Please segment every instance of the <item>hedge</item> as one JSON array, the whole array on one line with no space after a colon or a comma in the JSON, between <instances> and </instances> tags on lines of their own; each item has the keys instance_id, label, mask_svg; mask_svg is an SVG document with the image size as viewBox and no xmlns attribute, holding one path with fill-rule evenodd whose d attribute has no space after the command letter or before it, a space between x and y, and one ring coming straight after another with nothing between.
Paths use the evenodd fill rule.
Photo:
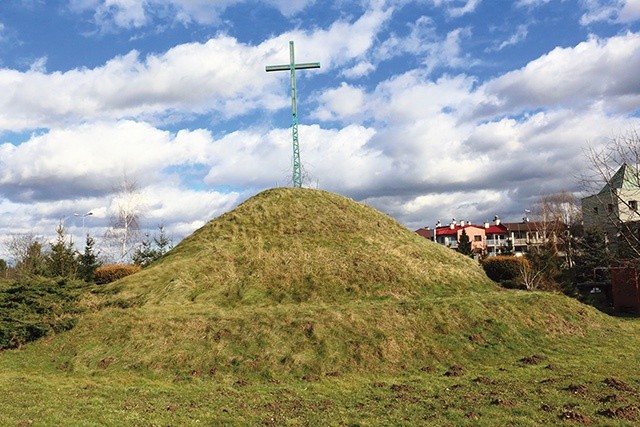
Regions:
<instances>
[{"instance_id":1,"label":"hedge","mask_svg":"<svg viewBox=\"0 0 640 427\"><path fill-rule=\"evenodd\" d=\"M120 279L138 272L143 268L137 265L104 265L106 266L101 266L96 269L94 275L94 280L96 284L106 284Z\"/></svg>"},{"instance_id":2,"label":"hedge","mask_svg":"<svg viewBox=\"0 0 640 427\"><path fill-rule=\"evenodd\" d=\"M528 264L528 262L524 257L508 256L496 256L482 260L481 264L485 272L490 279L496 282L501 282L515 280L520 278L522 266Z\"/></svg>"}]
</instances>

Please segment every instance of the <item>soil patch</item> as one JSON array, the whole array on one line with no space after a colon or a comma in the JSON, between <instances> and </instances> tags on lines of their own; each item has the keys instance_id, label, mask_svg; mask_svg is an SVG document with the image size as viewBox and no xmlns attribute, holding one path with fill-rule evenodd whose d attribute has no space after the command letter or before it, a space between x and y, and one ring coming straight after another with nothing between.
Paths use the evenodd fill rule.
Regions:
<instances>
[{"instance_id":1,"label":"soil patch","mask_svg":"<svg viewBox=\"0 0 640 427\"><path fill-rule=\"evenodd\" d=\"M586 395L589 391L588 387L585 386L580 384L572 384L567 387L564 389L574 394L581 395Z\"/></svg>"},{"instance_id":2,"label":"soil patch","mask_svg":"<svg viewBox=\"0 0 640 427\"><path fill-rule=\"evenodd\" d=\"M558 418L575 422L579 424L583 424L588 425L593 423L592 419L589 417L571 409L564 409L558 416Z\"/></svg>"},{"instance_id":3,"label":"soil patch","mask_svg":"<svg viewBox=\"0 0 640 427\"><path fill-rule=\"evenodd\" d=\"M625 391L629 392L634 390L629 386L629 385L622 381L615 378L606 378L603 382L607 385L617 390L621 391Z\"/></svg>"},{"instance_id":4,"label":"soil patch","mask_svg":"<svg viewBox=\"0 0 640 427\"><path fill-rule=\"evenodd\" d=\"M546 360L546 356L542 355L536 355L529 356L519 359L519 363L520 362L526 365L535 365L540 363Z\"/></svg>"},{"instance_id":5,"label":"soil patch","mask_svg":"<svg viewBox=\"0 0 640 427\"><path fill-rule=\"evenodd\" d=\"M452 365L449 369L444 375L446 376L453 377L457 377L461 376L465 373L465 369L462 366L458 365Z\"/></svg>"},{"instance_id":6,"label":"soil patch","mask_svg":"<svg viewBox=\"0 0 640 427\"><path fill-rule=\"evenodd\" d=\"M630 421L636 421L640 416L640 408L635 405L628 405L630 406L621 407L614 409L609 408L598 412L598 414L608 418L617 419L622 419Z\"/></svg>"}]
</instances>

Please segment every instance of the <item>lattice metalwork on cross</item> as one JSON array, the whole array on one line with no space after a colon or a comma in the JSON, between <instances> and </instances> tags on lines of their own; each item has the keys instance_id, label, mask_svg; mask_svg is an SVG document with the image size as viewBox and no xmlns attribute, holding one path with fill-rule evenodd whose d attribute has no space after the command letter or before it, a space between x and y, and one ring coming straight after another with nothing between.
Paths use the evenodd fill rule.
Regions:
<instances>
[{"instance_id":1,"label":"lattice metalwork on cross","mask_svg":"<svg viewBox=\"0 0 640 427\"><path fill-rule=\"evenodd\" d=\"M293 157L292 161L293 171L293 187L302 187L302 179L298 133L297 101L296 96L296 85L295 70L306 69L320 68L320 62L310 63L304 63L296 64L294 54L294 41L289 41L290 55L290 64L266 66L266 71L285 71L289 70L291 75L291 89L292 111L292 128L293 150Z\"/></svg>"}]
</instances>

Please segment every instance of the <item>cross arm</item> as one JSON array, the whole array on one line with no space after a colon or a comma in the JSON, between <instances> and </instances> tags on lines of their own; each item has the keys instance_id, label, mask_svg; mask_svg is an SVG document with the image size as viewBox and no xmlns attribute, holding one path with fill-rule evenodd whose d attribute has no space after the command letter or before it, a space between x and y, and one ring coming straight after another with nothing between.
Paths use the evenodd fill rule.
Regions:
<instances>
[{"instance_id":1,"label":"cross arm","mask_svg":"<svg viewBox=\"0 0 640 427\"><path fill-rule=\"evenodd\" d=\"M291 64L283 64L285 65L280 65L266 66L265 69L267 72L274 71L284 71L291 70ZM295 64L294 67L296 69L309 69L320 68L320 62L316 62L314 63L305 63Z\"/></svg>"}]
</instances>

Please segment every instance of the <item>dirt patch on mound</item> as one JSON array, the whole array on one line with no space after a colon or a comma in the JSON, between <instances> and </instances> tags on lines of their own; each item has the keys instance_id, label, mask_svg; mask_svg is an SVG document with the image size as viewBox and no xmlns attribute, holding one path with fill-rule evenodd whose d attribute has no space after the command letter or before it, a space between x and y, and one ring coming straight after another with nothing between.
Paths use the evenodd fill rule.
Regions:
<instances>
[{"instance_id":1,"label":"dirt patch on mound","mask_svg":"<svg viewBox=\"0 0 640 427\"><path fill-rule=\"evenodd\" d=\"M603 382L610 387L620 391L623 391L630 392L634 390L627 384L623 381L610 377L612 378L606 378Z\"/></svg>"},{"instance_id":2,"label":"dirt patch on mound","mask_svg":"<svg viewBox=\"0 0 640 427\"><path fill-rule=\"evenodd\" d=\"M520 362L526 365L536 365L546 360L546 356L542 355L535 354L535 355L524 357L518 360Z\"/></svg>"},{"instance_id":3,"label":"dirt patch on mound","mask_svg":"<svg viewBox=\"0 0 640 427\"><path fill-rule=\"evenodd\" d=\"M630 406L621 407L614 409L609 408L598 412L598 415L613 419L620 419L630 421L637 421L640 417L640 408L636 405L628 405Z\"/></svg>"},{"instance_id":4,"label":"dirt patch on mound","mask_svg":"<svg viewBox=\"0 0 640 427\"><path fill-rule=\"evenodd\" d=\"M593 420L589 417L576 411L572 409L564 409L558 416L558 418L575 422L579 424L589 425L593 423Z\"/></svg>"}]
</instances>

